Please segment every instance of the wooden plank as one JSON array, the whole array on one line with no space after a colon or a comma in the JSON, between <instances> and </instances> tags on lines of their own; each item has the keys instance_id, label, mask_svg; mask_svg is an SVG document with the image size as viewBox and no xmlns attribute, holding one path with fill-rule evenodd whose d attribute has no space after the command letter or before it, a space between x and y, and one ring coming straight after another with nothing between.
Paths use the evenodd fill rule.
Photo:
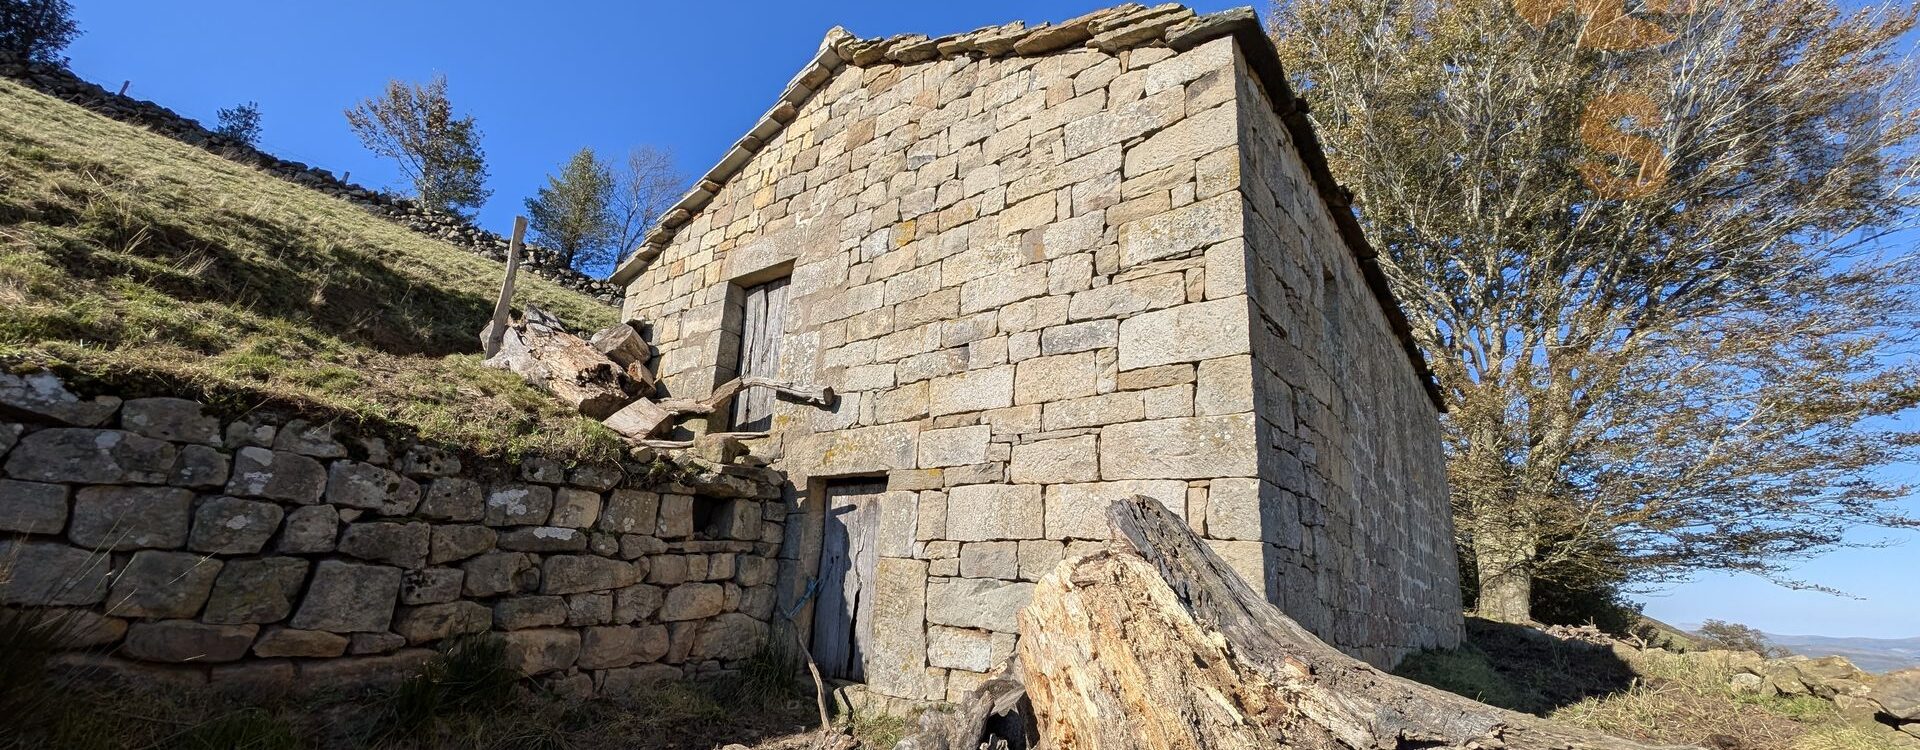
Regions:
<instances>
[{"instance_id":1,"label":"wooden plank","mask_svg":"<svg viewBox=\"0 0 1920 750\"><path fill-rule=\"evenodd\" d=\"M867 480L832 482L826 488L825 532L823 537L817 599L815 607L811 650L822 671L832 678L864 680L864 658L870 639L873 604L870 597L877 556L878 498L885 488L884 483Z\"/></svg>"},{"instance_id":2,"label":"wooden plank","mask_svg":"<svg viewBox=\"0 0 1920 750\"><path fill-rule=\"evenodd\" d=\"M745 290L742 324L741 358L736 369L739 377L773 379L778 377L781 346L784 328L788 279L782 278ZM731 412L733 429L745 431L763 431L771 427L771 417L775 401L775 393L765 390L749 390L735 398Z\"/></svg>"},{"instance_id":3,"label":"wooden plank","mask_svg":"<svg viewBox=\"0 0 1920 750\"><path fill-rule=\"evenodd\" d=\"M736 364L736 376L750 375L750 369L759 358L758 353L762 338L760 334L764 327L765 297L764 287L757 286L745 290L743 309L739 360ZM737 430L752 430L757 429L752 423L751 397L736 397L731 407L732 427Z\"/></svg>"}]
</instances>

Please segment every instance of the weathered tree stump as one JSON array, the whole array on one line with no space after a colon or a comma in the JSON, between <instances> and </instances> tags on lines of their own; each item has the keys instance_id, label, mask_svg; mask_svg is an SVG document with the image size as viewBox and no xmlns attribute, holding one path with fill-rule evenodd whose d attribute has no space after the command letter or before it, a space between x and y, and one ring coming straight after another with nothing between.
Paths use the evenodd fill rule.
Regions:
<instances>
[{"instance_id":1,"label":"weathered tree stump","mask_svg":"<svg viewBox=\"0 0 1920 750\"><path fill-rule=\"evenodd\" d=\"M1642 750L1648 746L1505 711L1391 675L1326 645L1255 592L1177 518L1154 500L1138 496L1115 503L1109 511L1114 540L1107 551L1063 563L1040 583L1020 620L1019 670L1037 729L1035 746L1058 750L1140 750L1276 748L1506 748L1510 750ZM913 738L919 747L973 748L997 741L968 720L961 736ZM954 714L971 720L988 712L974 702L1006 700L1006 693L980 694Z\"/></svg>"}]
</instances>

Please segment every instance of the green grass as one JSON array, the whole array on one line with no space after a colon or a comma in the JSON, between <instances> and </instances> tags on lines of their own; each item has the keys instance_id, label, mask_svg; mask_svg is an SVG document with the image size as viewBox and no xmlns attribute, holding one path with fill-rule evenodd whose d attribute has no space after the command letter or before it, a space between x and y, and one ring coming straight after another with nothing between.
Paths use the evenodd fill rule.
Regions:
<instances>
[{"instance_id":1,"label":"green grass","mask_svg":"<svg viewBox=\"0 0 1920 750\"><path fill-rule=\"evenodd\" d=\"M103 389L200 397L234 414L270 404L320 418L339 419L486 454L515 454L531 450L606 459L620 444L611 432L577 416L510 375L479 366L477 333L488 317L504 266L404 229L351 204L0 80L0 310L0 362L11 368L49 366ZM616 310L542 279L522 275L516 304L537 303L577 330L590 331L616 321Z\"/></svg>"}]
</instances>

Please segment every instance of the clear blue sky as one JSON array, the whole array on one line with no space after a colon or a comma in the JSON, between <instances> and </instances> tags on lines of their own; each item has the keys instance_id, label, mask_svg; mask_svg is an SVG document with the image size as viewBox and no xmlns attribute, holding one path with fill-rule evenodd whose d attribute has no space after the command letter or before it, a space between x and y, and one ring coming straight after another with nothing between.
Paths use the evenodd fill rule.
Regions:
<instances>
[{"instance_id":1,"label":"clear blue sky","mask_svg":"<svg viewBox=\"0 0 1920 750\"><path fill-rule=\"evenodd\" d=\"M494 195L480 214L485 225L503 233L546 174L583 145L614 156L642 143L670 149L690 176L701 174L757 119L834 24L866 37L912 32L939 35L1022 18L1031 22L1063 19L1113 3L1108 0L973 0L969 2L559 2L537 7L524 3L348 0L326 3L73 0L83 34L67 51L78 74L112 89L131 79L130 92L211 124L217 109L252 99L264 112L263 147L277 155L352 175L361 184L400 187L395 169L365 152L345 127L342 110L379 91L389 78L423 80L443 72L458 109L474 115L485 135ZM1708 576L1646 596L1650 615L1689 625L1710 617L1744 622L1772 632L1893 637L1920 635L1920 596L1915 596L1920 535L1864 532L1860 539L1892 538L1905 544L1891 549L1841 551L1801 565L1798 576L1860 595L1860 600L1783 589L1751 576ZM1204 0L1189 4L1205 13L1247 3Z\"/></svg>"}]
</instances>

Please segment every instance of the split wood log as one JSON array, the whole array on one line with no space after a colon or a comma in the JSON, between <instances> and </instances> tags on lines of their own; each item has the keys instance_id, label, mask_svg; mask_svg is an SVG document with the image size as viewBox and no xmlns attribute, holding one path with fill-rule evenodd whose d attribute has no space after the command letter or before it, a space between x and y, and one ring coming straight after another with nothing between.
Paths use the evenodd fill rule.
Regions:
<instances>
[{"instance_id":1,"label":"split wood log","mask_svg":"<svg viewBox=\"0 0 1920 750\"><path fill-rule=\"evenodd\" d=\"M646 365L651 356L651 348L637 330L635 323L617 323L597 332L588 340L594 348L625 369L626 374L636 387L635 396L649 396L657 389L657 378Z\"/></svg>"},{"instance_id":2,"label":"split wood log","mask_svg":"<svg viewBox=\"0 0 1920 750\"><path fill-rule=\"evenodd\" d=\"M1052 750L1138 750L1272 748L1348 749L1499 748L1506 750L1642 750L1648 746L1505 711L1394 676L1331 648L1257 594L1175 516L1154 500L1138 496L1112 504L1109 514L1113 540L1107 550L1063 563L1040 583L1020 620L1019 662L1042 743Z\"/></svg>"},{"instance_id":3,"label":"split wood log","mask_svg":"<svg viewBox=\"0 0 1920 750\"><path fill-rule=\"evenodd\" d=\"M627 393L624 371L584 341L566 332L557 319L530 304L521 322L504 329L498 352L484 361L484 365L514 372L536 387L545 390L590 418L605 420L626 408L633 399Z\"/></svg>"}]
</instances>

